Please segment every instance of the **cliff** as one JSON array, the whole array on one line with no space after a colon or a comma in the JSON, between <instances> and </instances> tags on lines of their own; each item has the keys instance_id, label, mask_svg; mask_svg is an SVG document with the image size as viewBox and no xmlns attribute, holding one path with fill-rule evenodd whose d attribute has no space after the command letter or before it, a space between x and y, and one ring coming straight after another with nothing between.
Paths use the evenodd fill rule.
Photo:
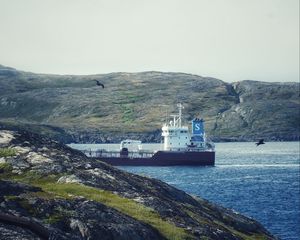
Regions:
<instances>
[{"instance_id":1,"label":"cliff","mask_svg":"<svg viewBox=\"0 0 300 240\"><path fill-rule=\"evenodd\" d=\"M0 130L0 239L118 239L225 239L276 239L255 220L243 216L233 211L216 205L201 198L189 195L161 181L124 172L98 161L88 159L80 152L52 140L32 133Z\"/></svg>"},{"instance_id":2,"label":"cliff","mask_svg":"<svg viewBox=\"0 0 300 240\"><path fill-rule=\"evenodd\" d=\"M214 140L218 141L225 140L255 140L260 137L269 140L299 140L299 83L270 83L255 81L244 81L233 83L227 83L217 79L182 73L152 72L130 73L117 73L81 76L36 74L20 71L0 65L0 128L25 129L46 135L66 143L75 142L118 142L126 137L139 138L146 142L159 142L161 139L159 130L167 115L177 111L176 106L178 102L184 103L184 121L187 125L194 117L205 118L207 134ZM106 85L104 89L96 85L94 78Z\"/></svg>"}]
</instances>

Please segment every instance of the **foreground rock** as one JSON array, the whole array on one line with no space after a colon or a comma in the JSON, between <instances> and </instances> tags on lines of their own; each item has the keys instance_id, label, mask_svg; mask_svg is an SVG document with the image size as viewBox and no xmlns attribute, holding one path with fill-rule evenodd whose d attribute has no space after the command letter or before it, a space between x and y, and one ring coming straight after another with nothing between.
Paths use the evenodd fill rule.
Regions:
<instances>
[{"instance_id":1,"label":"foreground rock","mask_svg":"<svg viewBox=\"0 0 300 240\"><path fill-rule=\"evenodd\" d=\"M276 239L262 227L258 222L199 198L193 197L160 181L124 172L103 163L88 159L81 153L66 146L31 133L25 132L1 131L0 132L0 150L2 147L2 157L0 157L0 221L0 239L115 239L223 239Z\"/></svg>"}]
</instances>

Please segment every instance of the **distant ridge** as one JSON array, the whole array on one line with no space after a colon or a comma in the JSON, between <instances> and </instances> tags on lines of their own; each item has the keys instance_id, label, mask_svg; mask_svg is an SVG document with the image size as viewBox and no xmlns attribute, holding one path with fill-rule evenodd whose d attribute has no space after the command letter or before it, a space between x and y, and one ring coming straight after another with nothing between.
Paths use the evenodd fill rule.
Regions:
<instances>
[{"instance_id":1,"label":"distant ridge","mask_svg":"<svg viewBox=\"0 0 300 240\"><path fill-rule=\"evenodd\" d=\"M176 103L181 102L185 104L184 115L186 125L194 116L205 118L207 132L215 141L235 141L256 140L261 137L267 140L299 140L299 106L299 83L292 82L286 83L273 83L247 80L233 83L227 83L217 79L183 73L161 72L151 71L136 73L121 73L98 74L78 76L70 75L38 74L20 71L0 65L0 126L29 129L55 138L64 142L117 142L127 136L139 138L145 141L160 141L160 128L165 116L175 110ZM105 86L105 91L100 91L90 79L99 79Z\"/></svg>"}]
</instances>

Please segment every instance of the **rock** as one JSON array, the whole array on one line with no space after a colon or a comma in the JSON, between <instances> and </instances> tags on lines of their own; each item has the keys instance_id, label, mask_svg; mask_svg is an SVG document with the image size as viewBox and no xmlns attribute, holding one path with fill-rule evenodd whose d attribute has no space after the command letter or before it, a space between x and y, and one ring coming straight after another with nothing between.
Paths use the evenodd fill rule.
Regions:
<instances>
[{"instance_id":1,"label":"rock","mask_svg":"<svg viewBox=\"0 0 300 240\"><path fill-rule=\"evenodd\" d=\"M89 229L85 224L80 221L76 219L71 219L70 222L70 226L72 230L76 230L78 229L82 237L82 238L87 239L91 238L90 237L90 233Z\"/></svg>"},{"instance_id":2,"label":"rock","mask_svg":"<svg viewBox=\"0 0 300 240\"><path fill-rule=\"evenodd\" d=\"M48 163L52 163L54 161L49 158L45 157L44 156L39 154L35 152L30 152L27 154L26 161L29 163L33 165L40 164Z\"/></svg>"},{"instance_id":3,"label":"rock","mask_svg":"<svg viewBox=\"0 0 300 240\"><path fill-rule=\"evenodd\" d=\"M60 177L57 181L57 183L81 183L81 180L77 177L74 175L70 175L68 176L64 176Z\"/></svg>"},{"instance_id":4,"label":"rock","mask_svg":"<svg viewBox=\"0 0 300 240\"><path fill-rule=\"evenodd\" d=\"M22 175L29 184L11 181L10 174L0 177L7 181L0 180L0 212L23 218L30 219L45 228L49 233L62 239L100 239L120 239L147 240L172 238L193 239L201 238L222 240L227 239L231 240L247 238L252 239L256 237L264 239L276 239L259 223L231 210L223 208L200 198L193 197L161 181L124 172L100 161L88 159L85 155L62 144L29 132L10 132L13 137L9 143L9 147L20 148L31 146L31 151L5 158L6 164L11 164L13 169L20 169L30 156L38 156L36 161L31 162L19 175L18 179L22 180ZM14 237L18 231L24 239L37 237L25 227L12 229L11 225L0 221L0 230L2 227L4 236L10 233ZM52 162L37 160L44 157L41 153L48 157ZM167 233L164 226L172 229ZM39 187L32 185L40 183Z\"/></svg>"},{"instance_id":5,"label":"rock","mask_svg":"<svg viewBox=\"0 0 300 240\"><path fill-rule=\"evenodd\" d=\"M4 146L10 143L12 139L14 139L13 133L10 131L1 131L0 134L0 144Z\"/></svg>"}]
</instances>

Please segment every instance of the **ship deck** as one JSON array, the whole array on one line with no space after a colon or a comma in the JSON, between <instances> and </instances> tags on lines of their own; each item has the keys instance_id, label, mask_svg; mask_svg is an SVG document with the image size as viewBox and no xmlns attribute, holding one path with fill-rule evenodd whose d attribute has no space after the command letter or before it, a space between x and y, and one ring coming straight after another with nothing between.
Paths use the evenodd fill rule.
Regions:
<instances>
[{"instance_id":1,"label":"ship deck","mask_svg":"<svg viewBox=\"0 0 300 240\"><path fill-rule=\"evenodd\" d=\"M97 150L85 150L81 151L88 157L99 158L118 158L122 157L119 151L113 150L115 151L109 151L104 149L101 149ZM128 152L128 158L151 158L155 153L155 151L148 151L144 150L142 151L138 151Z\"/></svg>"}]
</instances>

